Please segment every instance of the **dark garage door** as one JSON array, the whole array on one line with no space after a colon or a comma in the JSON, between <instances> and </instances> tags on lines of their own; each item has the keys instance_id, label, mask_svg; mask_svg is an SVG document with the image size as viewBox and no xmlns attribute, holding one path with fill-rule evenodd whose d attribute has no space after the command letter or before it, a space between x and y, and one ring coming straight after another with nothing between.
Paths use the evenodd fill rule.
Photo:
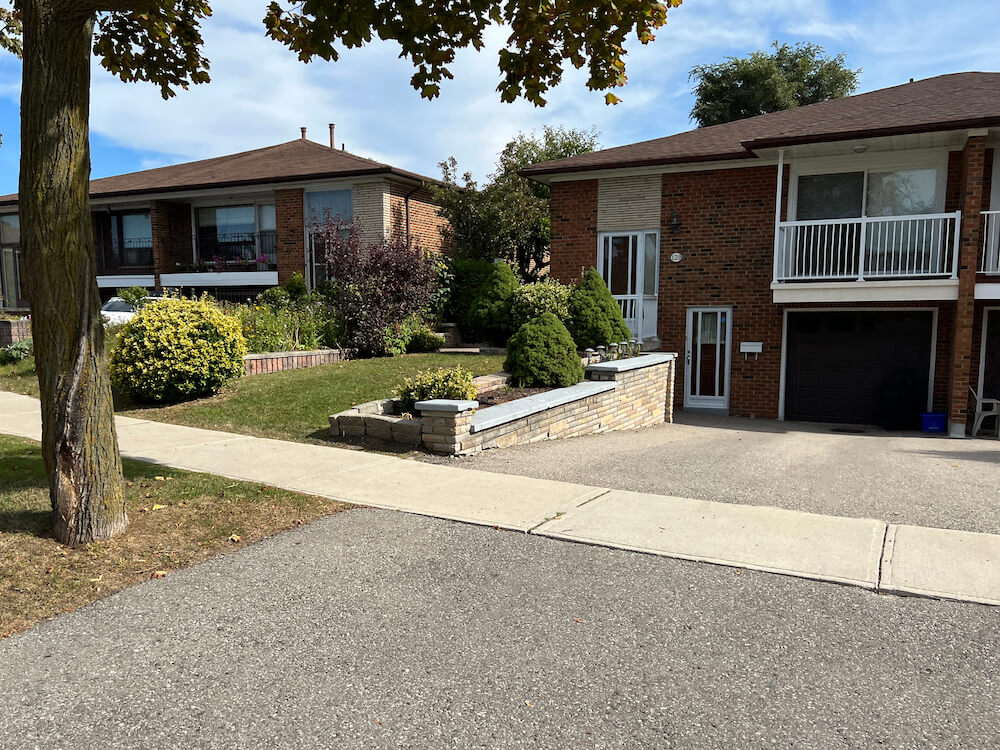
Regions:
<instances>
[{"instance_id":1,"label":"dark garage door","mask_svg":"<svg viewBox=\"0 0 1000 750\"><path fill-rule=\"evenodd\" d=\"M919 414L927 409L933 313L891 311L825 312L792 312L788 314L787 337L785 415L786 419L879 425L891 429L914 429L920 426Z\"/></svg>"}]
</instances>

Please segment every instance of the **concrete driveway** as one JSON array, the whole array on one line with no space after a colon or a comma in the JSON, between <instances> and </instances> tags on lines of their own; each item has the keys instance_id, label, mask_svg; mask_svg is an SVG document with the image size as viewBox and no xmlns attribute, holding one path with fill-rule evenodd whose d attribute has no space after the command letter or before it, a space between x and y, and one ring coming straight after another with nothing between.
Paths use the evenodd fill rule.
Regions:
<instances>
[{"instance_id":1,"label":"concrete driveway","mask_svg":"<svg viewBox=\"0 0 1000 750\"><path fill-rule=\"evenodd\" d=\"M545 442L486 452L474 457L428 459L450 465L636 491L734 503L775 506L830 515L876 518L892 523L1000 533L1000 442L991 438L958 440L912 433L891 433L867 427L860 434L836 432L836 426L685 414L681 412L676 424L640 430Z\"/></svg>"}]
</instances>

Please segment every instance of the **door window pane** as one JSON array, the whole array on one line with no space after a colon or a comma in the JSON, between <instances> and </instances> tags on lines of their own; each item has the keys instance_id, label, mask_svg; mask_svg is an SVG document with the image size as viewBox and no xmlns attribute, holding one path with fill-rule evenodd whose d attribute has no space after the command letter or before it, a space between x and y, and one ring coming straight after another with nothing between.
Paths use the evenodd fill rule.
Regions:
<instances>
[{"instance_id":1,"label":"door window pane","mask_svg":"<svg viewBox=\"0 0 1000 750\"><path fill-rule=\"evenodd\" d=\"M629 295L629 276L630 236L611 237L610 266L610 280L606 280L612 295Z\"/></svg>"},{"instance_id":2,"label":"door window pane","mask_svg":"<svg viewBox=\"0 0 1000 750\"><path fill-rule=\"evenodd\" d=\"M305 194L305 220L310 223L323 223L327 217L333 218L340 217L345 220L350 220L352 216L352 195L351 190L330 191L309 192Z\"/></svg>"},{"instance_id":3,"label":"door window pane","mask_svg":"<svg viewBox=\"0 0 1000 750\"><path fill-rule=\"evenodd\" d=\"M128 247L142 245L151 245L151 222L149 213L133 213L120 216L123 243Z\"/></svg>"},{"instance_id":4,"label":"door window pane","mask_svg":"<svg viewBox=\"0 0 1000 750\"><path fill-rule=\"evenodd\" d=\"M797 220L805 220L856 218L862 216L864 184L864 172L859 172L819 175L803 175L798 177Z\"/></svg>"},{"instance_id":5,"label":"door window pane","mask_svg":"<svg viewBox=\"0 0 1000 750\"><path fill-rule=\"evenodd\" d=\"M10 215L0 216L0 243L7 244L19 244L19 215Z\"/></svg>"},{"instance_id":6,"label":"door window pane","mask_svg":"<svg viewBox=\"0 0 1000 750\"><path fill-rule=\"evenodd\" d=\"M644 272L643 279L644 283L643 294L654 297L657 293L658 283L657 275L658 245L658 236L654 233L648 233L645 235L644 258Z\"/></svg>"},{"instance_id":7,"label":"door window pane","mask_svg":"<svg viewBox=\"0 0 1000 750\"><path fill-rule=\"evenodd\" d=\"M866 212L867 216L900 216L917 214L934 213L937 205L937 169L912 169L883 172L870 172L868 180L868 190Z\"/></svg>"}]
</instances>

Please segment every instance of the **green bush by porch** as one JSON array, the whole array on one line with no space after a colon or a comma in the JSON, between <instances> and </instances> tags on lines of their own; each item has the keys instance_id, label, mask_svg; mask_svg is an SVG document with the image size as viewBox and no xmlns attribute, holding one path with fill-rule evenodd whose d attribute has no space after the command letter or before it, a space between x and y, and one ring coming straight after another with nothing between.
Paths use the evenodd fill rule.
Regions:
<instances>
[{"instance_id":1,"label":"green bush by porch","mask_svg":"<svg viewBox=\"0 0 1000 750\"><path fill-rule=\"evenodd\" d=\"M620 305L611 294L603 279L596 269L590 269L584 275L580 282L570 293L568 304L569 319L566 325L579 349L595 348L631 339L632 336L623 318Z\"/></svg>"},{"instance_id":2,"label":"green bush by porch","mask_svg":"<svg viewBox=\"0 0 1000 750\"><path fill-rule=\"evenodd\" d=\"M523 325L507 342L508 351L504 369L511 374L513 381L523 387L566 387L580 382L584 375L583 366L572 337L555 315L547 312Z\"/></svg>"}]
</instances>

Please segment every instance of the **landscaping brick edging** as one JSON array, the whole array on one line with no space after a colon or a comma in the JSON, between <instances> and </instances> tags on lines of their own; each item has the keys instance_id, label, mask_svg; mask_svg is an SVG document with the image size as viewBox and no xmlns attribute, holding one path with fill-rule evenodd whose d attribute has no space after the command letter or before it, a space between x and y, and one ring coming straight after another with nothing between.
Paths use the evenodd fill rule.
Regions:
<instances>
[{"instance_id":1,"label":"landscaping brick edging","mask_svg":"<svg viewBox=\"0 0 1000 750\"><path fill-rule=\"evenodd\" d=\"M252 375L285 371L310 367L344 361L349 359L350 351L342 349L322 349L324 350L261 353L246 355L244 359L244 369L245 375Z\"/></svg>"},{"instance_id":2,"label":"landscaping brick edging","mask_svg":"<svg viewBox=\"0 0 1000 750\"><path fill-rule=\"evenodd\" d=\"M16 320L14 321L0 321L0 346L7 346L13 343L31 338L31 320Z\"/></svg>"},{"instance_id":3,"label":"landscaping brick edging","mask_svg":"<svg viewBox=\"0 0 1000 750\"><path fill-rule=\"evenodd\" d=\"M585 382L479 410L477 401L434 400L416 403L417 419L398 416L398 402L391 399L366 403L330 416L331 434L351 437L370 437L412 448L421 447L437 453L464 455L488 449L551 439L650 426L664 422L673 422L673 395L676 361L676 354L653 354L587 366Z\"/></svg>"}]
</instances>

